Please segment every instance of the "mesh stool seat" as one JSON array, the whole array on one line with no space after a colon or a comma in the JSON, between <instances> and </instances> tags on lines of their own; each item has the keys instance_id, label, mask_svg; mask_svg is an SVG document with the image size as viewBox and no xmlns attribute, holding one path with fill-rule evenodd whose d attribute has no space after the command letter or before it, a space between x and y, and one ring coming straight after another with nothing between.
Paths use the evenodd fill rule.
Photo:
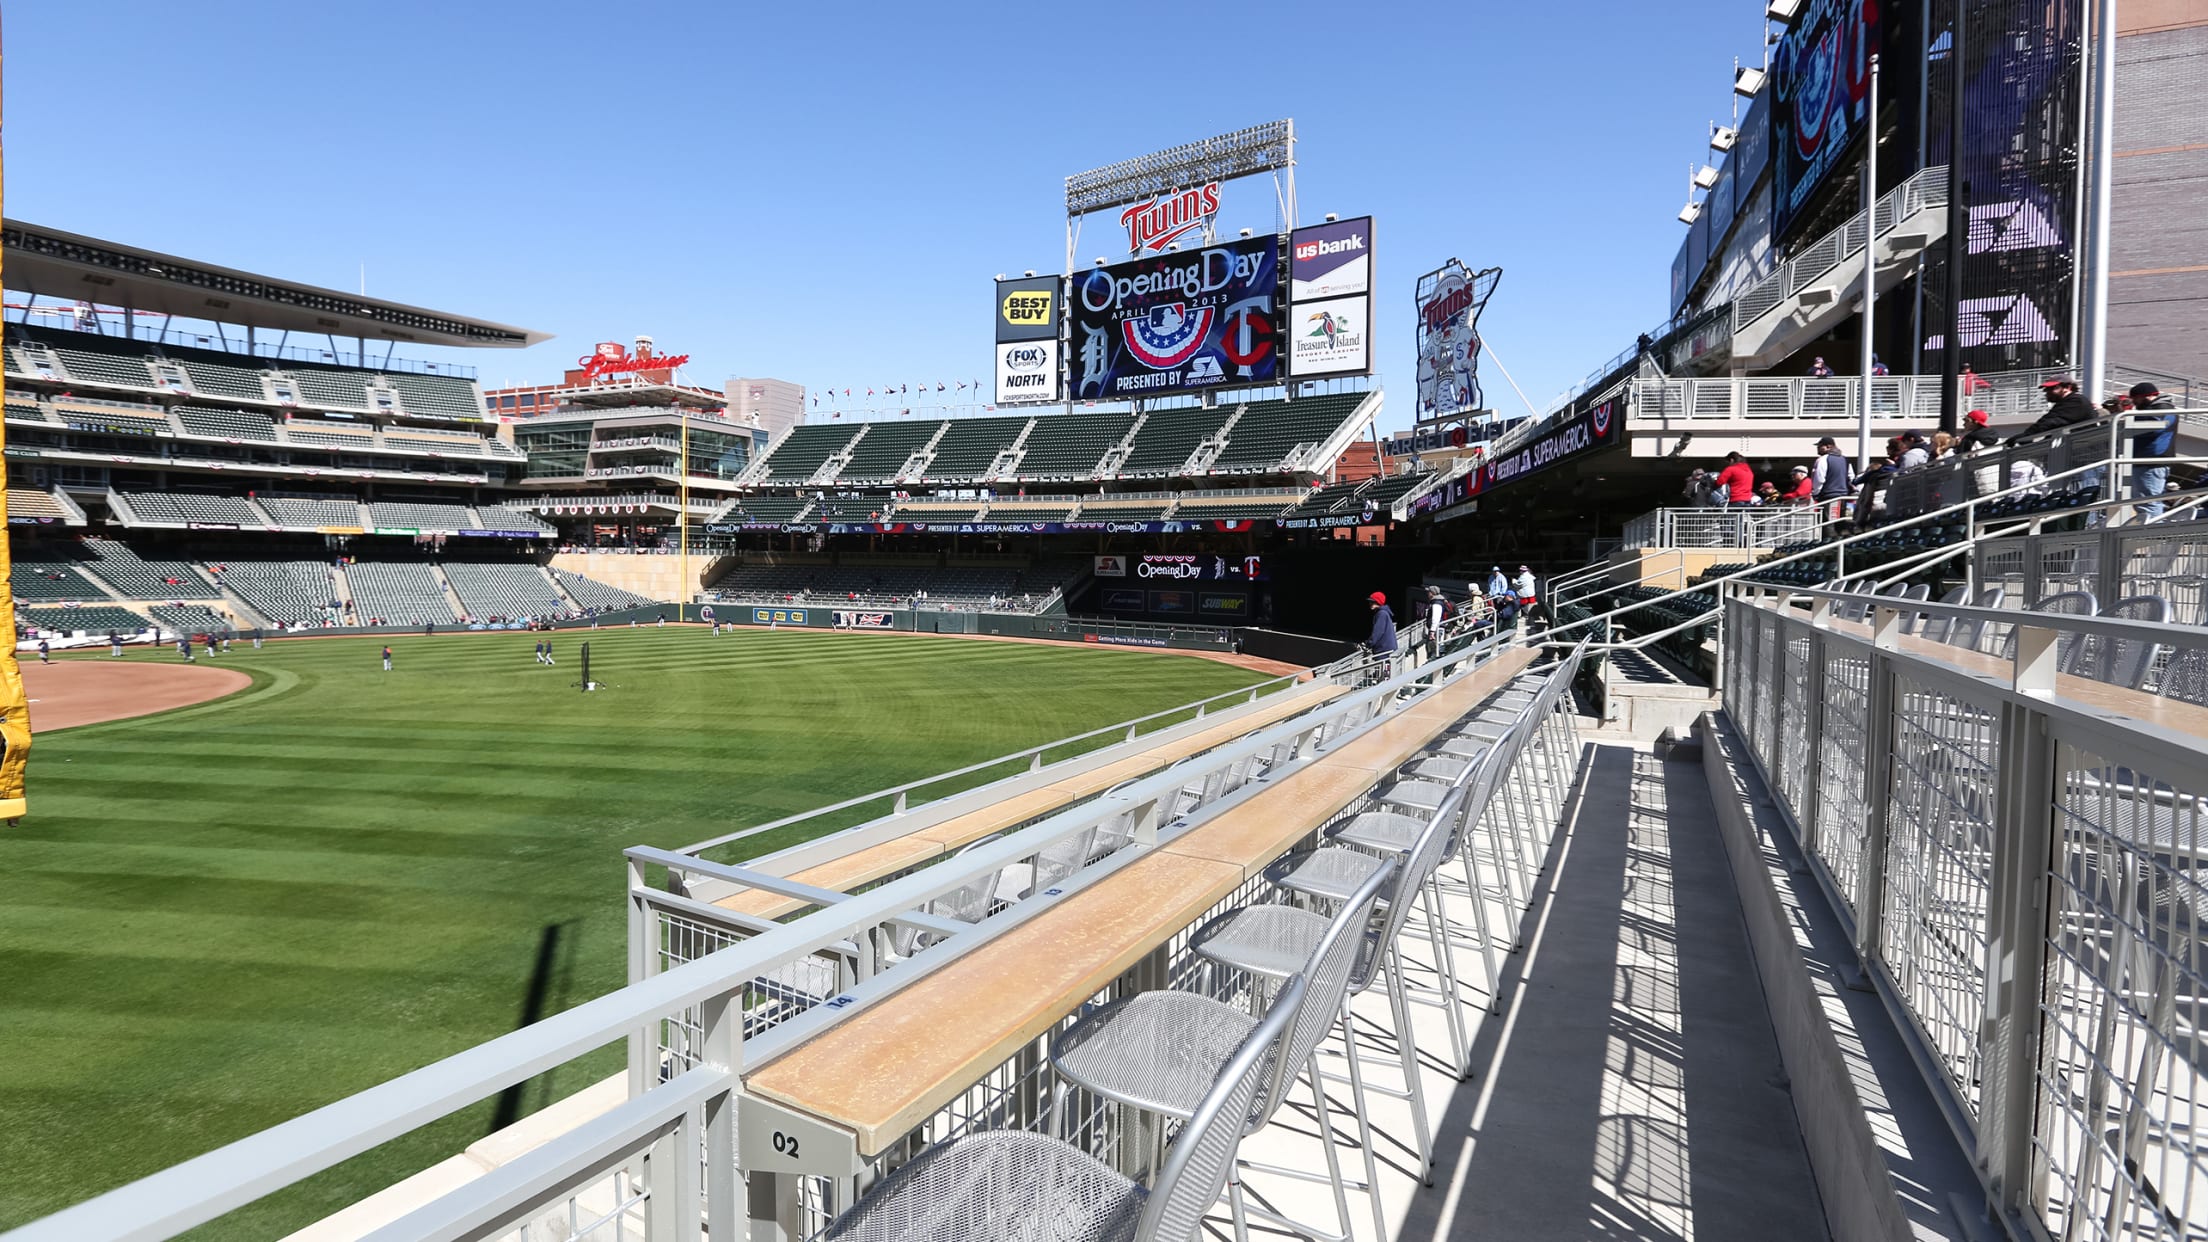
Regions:
<instances>
[{"instance_id":1,"label":"mesh stool seat","mask_svg":"<svg viewBox=\"0 0 2208 1242\"><path fill-rule=\"evenodd\" d=\"M1469 760L1448 756L1433 755L1419 758L1403 766L1400 771L1403 775L1423 779L1455 783L1470 766Z\"/></svg>"},{"instance_id":2,"label":"mesh stool seat","mask_svg":"<svg viewBox=\"0 0 2208 1242\"><path fill-rule=\"evenodd\" d=\"M1148 1192L1140 1185L1078 1149L1047 1136L1021 1131L986 1131L928 1151L899 1169L824 1232L829 1242L979 1242L986 1239L1019 1239L1023 1242L1133 1242Z\"/></svg>"},{"instance_id":3,"label":"mesh stool seat","mask_svg":"<svg viewBox=\"0 0 2208 1242\"><path fill-rule=\"evenodd\" d=\"M1270 979L1285 979L1303 968L1327 928L1330 920L1316 913L1280 905L1246 906L1219 916L1199 929L1192 938L1191 949L1202 958Z\"/></svg>"},{"instance_id":4,"label":"mesh stool seat","mask_svg":"<svg viewBox=\"0 0 2208 1242\"><path fill-rule=\"evenodd\" d=\"M1390 852L1400 852L1409 848L1429 821L1427 816L1388 811L1367 811L1357 815L1329 833L1335 840L1366 848Z\"/></svg>"},{"instance_id":5,"label":"mesh stool seat","mask_svg":"<svg viewBox=\"0 0 2208 1242\"><path fill-rule=\"evenodd\" d=\"M1215 1083L1221 1069L1259 1021L1243 1009L1195 993L1165 990L1142 993L1114 1002L1085 1017L1052 1041L1049 1058L1055 1071L1075 1085L1127 1105L1186 1120Z\"/></svg>"},{"instance_id":6,"label":"mesh stool seat","mask_svg":"<svg viewBox=\"0 0 2208 1242\"><path fill-rule=\"evenodd\" d=\"M1454 786L1448 783L1434 780L1403 780L1390 785L1378 795L1378 800L1389 806L1404 808L1424 813L1430 813L1437 808Z\"/></svg>"},{"instance_id":7,"label":"mesh stool seat","mask_svg":"<svg viewBox=\"0 0 2208 1242\"><path fill-rule=\"evenodd\" d=\"M1265 878L1277 888L1337 902L1346 900L1388 860L1380 855L1360 849L1324 848L1281 859L1266 870Z\"/></svg>"}]
</instances>

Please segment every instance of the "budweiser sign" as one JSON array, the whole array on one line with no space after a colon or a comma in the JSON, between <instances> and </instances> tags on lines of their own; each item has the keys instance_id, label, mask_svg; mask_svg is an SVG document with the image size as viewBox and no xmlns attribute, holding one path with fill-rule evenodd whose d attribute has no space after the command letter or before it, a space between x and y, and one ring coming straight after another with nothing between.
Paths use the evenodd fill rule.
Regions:
<instances>
[{"instance_id":1,"label":"budweiser sign","mask_svg":"<svg viewBox=\"0 0 2208 1242\"><path fill-rule=\"evenodd\" d=\"M618 374L675 369L687 364L690 355L664 355L643 351L632 354L618 342L599 343L593 354L578 359L578 366L592 379Z\"/></svg>"},{"instance_id":2,"label":"budweiser sign","mask_svg":"<svg viewBox=\"0 0 2208 1242\"><path fill-rule=\"evenodd\" d=\"M1214 181L1199 187L1181 191L1127 207L1119 217L1120 223L1129 230L1130 253L1157 252L1182 235L1200 227L1218 212L1221 183Z\"/></svg>"}]
</instances>

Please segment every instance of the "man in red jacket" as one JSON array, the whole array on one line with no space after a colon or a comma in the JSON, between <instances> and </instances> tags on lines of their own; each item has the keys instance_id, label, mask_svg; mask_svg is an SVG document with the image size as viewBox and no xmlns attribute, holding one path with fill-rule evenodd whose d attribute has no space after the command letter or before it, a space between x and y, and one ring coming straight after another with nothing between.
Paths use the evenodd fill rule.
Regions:
<instances>
[{"instance_id":1,"label":"man in red jacket","mask_svg":"<svg viewBox=\"0 0 2208 1242\"><path fill-rule=\"evenodd\" d=\"M1723 489L1727 505L1745 505L1753 503L1755 486L1754 472L1741 453L1735 451L1727 455L1727 465L1719 471L1715 481Z\"/></svg>"}]
</instances>

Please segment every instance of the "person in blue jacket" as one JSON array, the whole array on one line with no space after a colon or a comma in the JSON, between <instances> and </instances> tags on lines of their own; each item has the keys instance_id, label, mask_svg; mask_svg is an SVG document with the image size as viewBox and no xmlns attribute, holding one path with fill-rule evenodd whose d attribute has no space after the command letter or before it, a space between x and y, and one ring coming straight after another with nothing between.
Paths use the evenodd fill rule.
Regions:
<instances>
[{"instance_id":1,"label":"person in blue jacket","mask_svg":"<svg viewBox=\"0 0 2208 1242\"><path fill-rule=\"evenodd\" d=\"M2142 381L2129 390L2135 413L2156 416L2133 438L2132 455L2138 458L2167 458L2173 454L2178 420L2173 402L2162 395L2157 385L2150 381ZM2150 520L2160 515L2166 507L2159 498L2168 488L2169 466L2136 464L2133 473L2134 494L2149 499L2138 507L2140 517Z\"/></svg>"},{"instance_id":2,"label":"person in blue jacket","mask_svg":"<svg viewBox=\"0 0 2208 1242\"><path fill-rule=\"evenodd\" d=\"M1384 593L1376 591L1368 597L1373 619L1371 632L1367 642L1368 648L1376 654L1388 656L1392 667L1397 648L1397 635L1395 623Z\"/></svg>"}]
</instances>

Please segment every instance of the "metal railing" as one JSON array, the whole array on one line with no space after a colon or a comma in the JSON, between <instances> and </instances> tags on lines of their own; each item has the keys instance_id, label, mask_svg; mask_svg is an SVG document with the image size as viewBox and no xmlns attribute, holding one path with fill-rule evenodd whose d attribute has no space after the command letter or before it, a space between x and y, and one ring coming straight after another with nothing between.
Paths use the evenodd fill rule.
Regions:
<instances>
[{"instance_id":1,"label":"metal railing","mask_svg":"<svg viewBox=\"0 0 2208 1242\"><path fill-rule=\"evenodd\" d=\"M1923 169L1880 198L1873 208L1875 220L1868 220L1862 211L1799 252L1768 277L1738 294L1733 303L1733 329L1738 334L1788 298L1828 277L1851 257L1861 253L1871 232L1885 237L1902 221L1926 209L1944 206L1947 201L1947 171L1945 165Z\"/></svg>"},{"instance_id":2,"label":"metal railing","mask_svg":"<svg viewBox=\"0 0 2208 1242\"><path fill-rule=\"evenodd\" d=\"M1818 508L1810 505L1763 505L1755 506L1657 509L1626 522L1622 546L1626 549L1663 548L1770 548L1816 534L1820 526Z\"/></svg>"},{"instance_id":3,"label":"metal railing","mask_svg":"<svg viewBox=\"0 0 2208 1242\"><path fill-rule=\"evenodd\" d=\"M793 922L744 924L733 912L694 902L682 911L714 929L691 956L665 951L631 963L638 981L553 1016L17 1229L7 1242L117 1242L174 1236L615 1041L629 1044L635 1092L630 1099L475 1180L440 1194L371 1236L432 1242L501 1235L563 1207L580 1187L622 1167L635 1179L625 1199L655 1239L696 1236L735 1242L748 1208L790 1189L789 1180L761 1170L764 1151L738 1146L738 1075L1017 924L1052 895L968 919L937 912L1016 865L1044 868L1070 840L1090 841L1086 863L1060 885L1068 893L1101 879L1270 781L1313 762L1473 671L1492 648L1477 646L1354 692L931 867L851 895L793 888L819 907ZM665 927L659 916L687 900L646 883L648 867L736 881L772 892L793 891L791 881L687 855L640 848L629 853L632 929ZM857 1190L850 1179L812 1194L803 1217L777 1202L752 1230L817 1223ZM764 1195L743 1193L746 1177L778 1188ZM830 981L854 984L841 992L810 991ZM636 934L631 953L644 953L652 940Z\"/></svg>"},{"instance_id":4,"label":"metal railing","mask_svg":"<svg viewBox=\"0 0 2208 1242\"><path fill-rule=\"evenodd\" d=\"M1725 709L1856 942L1864 970L1907 1017L1960 1137L1973 1152L1995 1200L2034 1236L2068 1239L2202 1239L2208 1226L2208 933L2208 711L2186 705L2201 696L2175 672L2149 673L2149 692L2105 688L2088 707L2055 674L2077 644L2203 650L2208 629L1875 599L1872 627L1835 624L1835 613L1862 598L1817 590L1809 612L1751 591L1724 603ZM2006 658L1944 657L1902 641L1921 622L1940 628L2015 625Z\"/></svg>"}]
</instances>

